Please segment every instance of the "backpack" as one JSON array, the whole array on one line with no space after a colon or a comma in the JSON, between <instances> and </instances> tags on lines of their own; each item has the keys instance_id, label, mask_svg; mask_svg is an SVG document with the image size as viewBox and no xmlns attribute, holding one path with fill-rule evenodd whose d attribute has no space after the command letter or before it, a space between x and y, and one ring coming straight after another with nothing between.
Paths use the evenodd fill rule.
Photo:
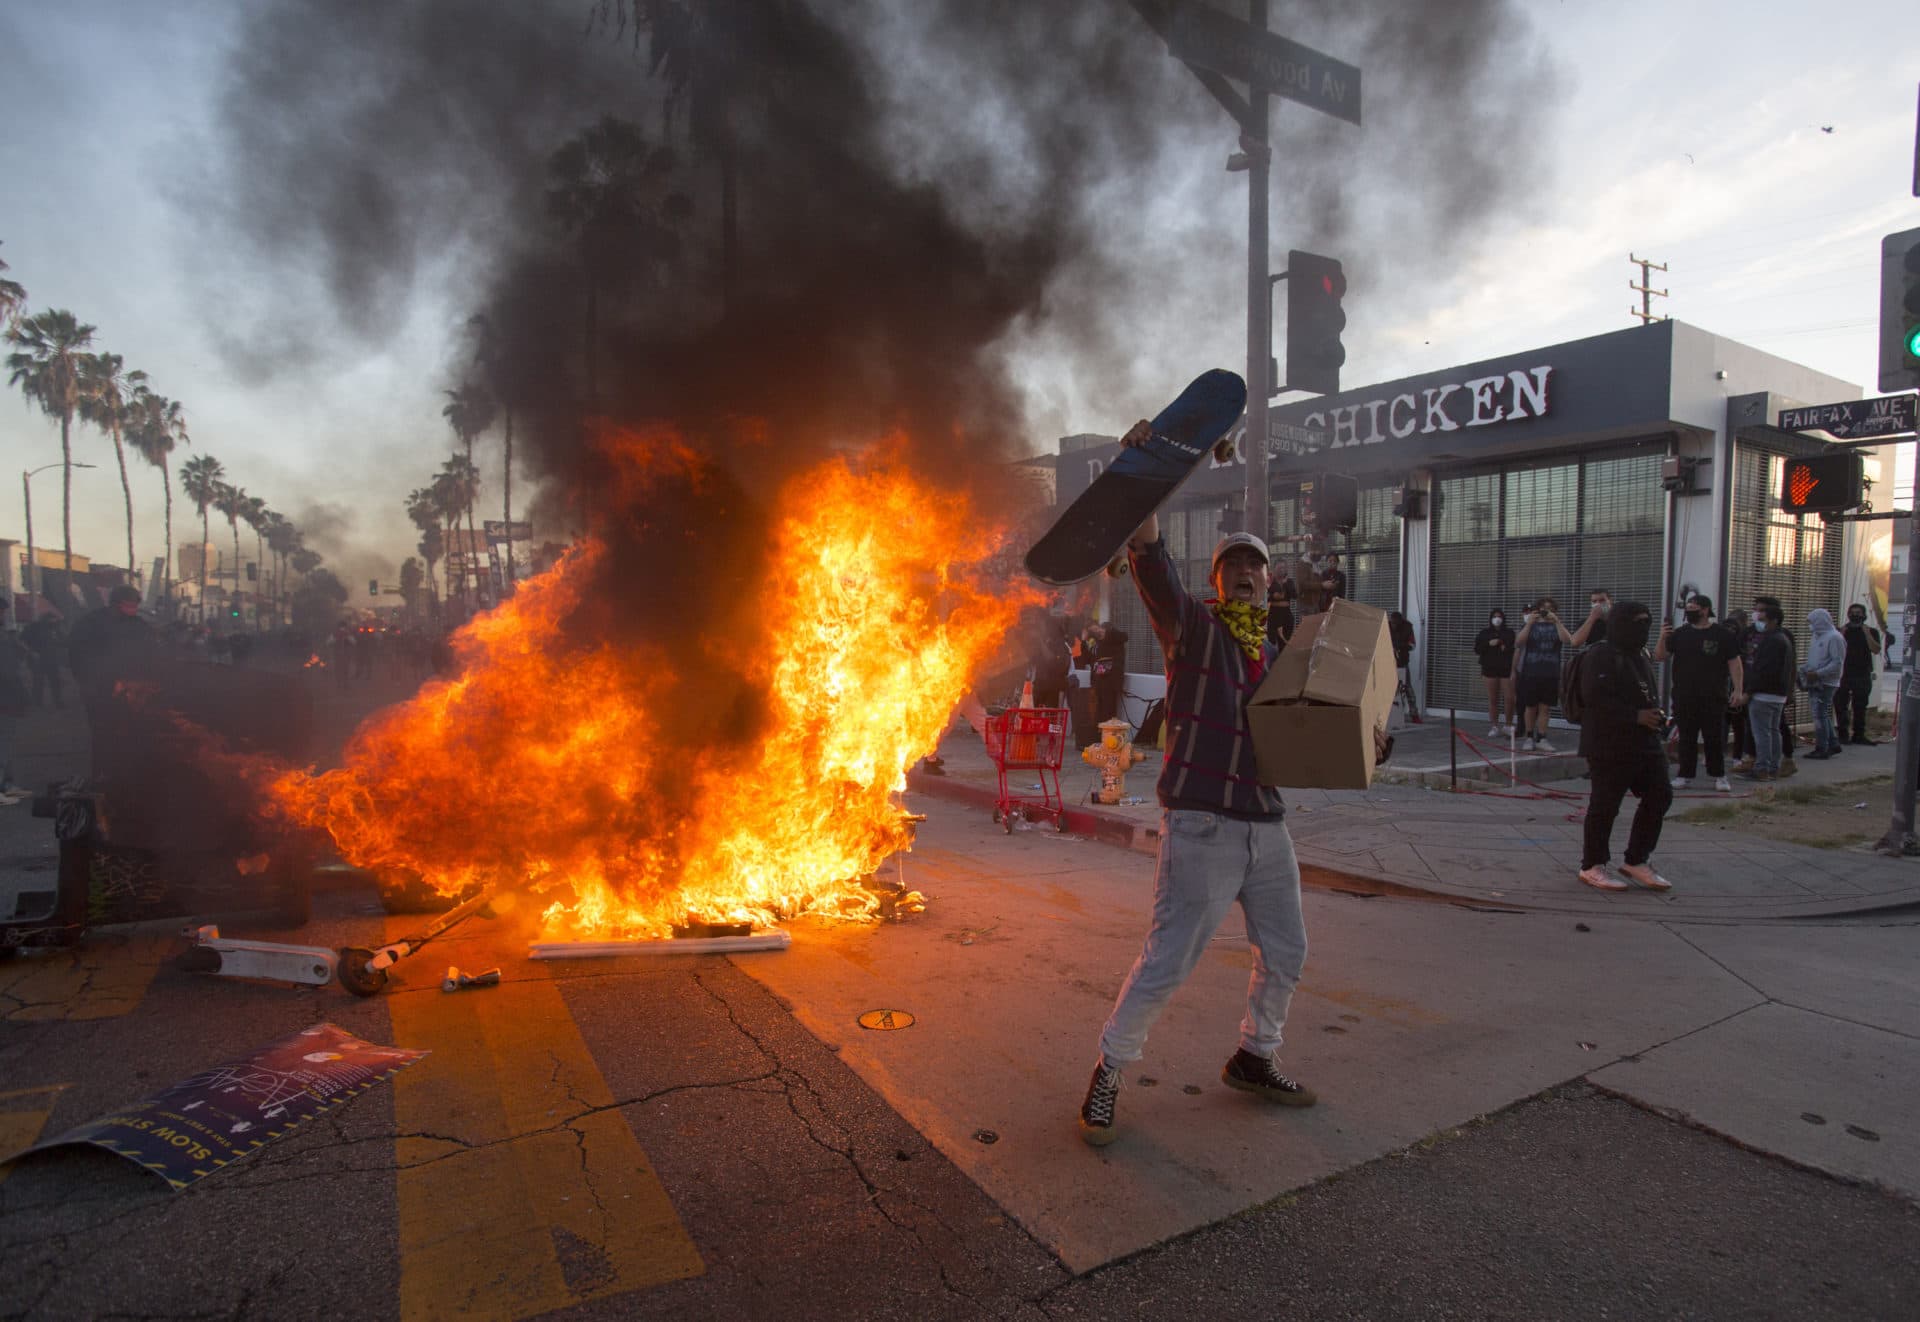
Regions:
<instances>
[{"instance_id":1,"label":"backpack","mask_svg":"<svg viewBox=\"0 0 1920 1322\"><path fill-rule=\"evenodd\" d=\"M1584 703L1581 685L1581 662L1591 648L1576 649L1563 663L1560 678L1560 705L1564 719L1575 725L1581 724L1584 716Z\"/></svg>"}]
</instances>

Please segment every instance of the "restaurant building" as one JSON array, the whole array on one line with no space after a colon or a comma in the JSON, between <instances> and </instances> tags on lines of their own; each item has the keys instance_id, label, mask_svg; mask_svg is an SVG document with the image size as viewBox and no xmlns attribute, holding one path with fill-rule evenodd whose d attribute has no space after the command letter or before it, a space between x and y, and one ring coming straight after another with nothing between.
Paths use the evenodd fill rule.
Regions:
<instances>
[{"instance_id":1,"label":"restaurant building","mask_svg":"<svg viewBox=\"0 0 1920 1322\"><path fill-rule=\"evenodd\" d=\"M1359 489L1357 526L1324 544L1341 553L1351 598L1408 615L1419 636L1412 671L1428 708L1481 714L1486 702L1470 643L1496 605L1517 625L1522 608L1544 594L1554 596L1570 629L1583 617L1591 588L1645 602L1671 620L1683 593L1704 590L1723 613L1763 592L1781 598L1789 627L1804 641L1806 611L1823 605L1841 619L1849 601L1884 610L1890 522L1835 522L1781 513L1778 496L1786 460L1827 451L1826 442L1777 427L1781 409L1861 398L1860 387L1682 323L1664 321L1272 408L1266 536L1278 557L1308 551L1300 494L1322 472L1351 475ZM1242 526L1244 460L1196 472L1162 514L1163 532L1190 588L1204 593L1210 553L1223 528ZM1125 580L1102 581L1100 610L1130 634L1128 670L1145 680L1160 675L1160 657L1137 597ZM1063 439L1056 466L1056 500L1070 502L1118 451L1114 439L1082 435ZM1893 447L1862 449L1870 504L1892 508Z\"/></svg>"}]
</instances>

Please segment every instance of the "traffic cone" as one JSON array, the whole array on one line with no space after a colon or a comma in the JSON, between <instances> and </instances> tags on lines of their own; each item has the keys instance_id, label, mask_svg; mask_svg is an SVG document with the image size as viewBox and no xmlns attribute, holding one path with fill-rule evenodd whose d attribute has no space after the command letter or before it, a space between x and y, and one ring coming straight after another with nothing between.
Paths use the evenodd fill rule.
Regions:
<instances>
[{"instance_id":1,"label":"traffic cone","mask_svg":"<svg viewBox=\"0 0 1920 1322\"><path fill-rule=\"evenodd\" d=\"M1019 704L1023 708L1030 708L1034 707L1032 682L1030 679L1024 682Z\"/></svg>"}]
</instances>

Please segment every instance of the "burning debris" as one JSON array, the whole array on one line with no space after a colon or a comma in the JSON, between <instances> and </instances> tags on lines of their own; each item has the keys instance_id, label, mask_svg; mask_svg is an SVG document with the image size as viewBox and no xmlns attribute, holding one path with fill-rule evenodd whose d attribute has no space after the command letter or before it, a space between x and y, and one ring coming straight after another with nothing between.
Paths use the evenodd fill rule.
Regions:
<instances>
[{"instance_id":1,"label":"burning debris","mask_svg":"<svg viewBox=\"0 0 1920 1322\"><path fill-rule=\"evenodd\" d=\"M770 497L769 563L782 567L778 593L744 595L738 610L709 612L689 647L606 628L607 543L593 538L454 640L463 671L374 719L354 737L339 770L279 776L271 796L298 823L327 830L346 861L365 868L415 871L442 893L522 888L539 896L548 937L603 940L660 937L687 922L765 926L801 914L867 921L881 914L882 896L859 881L911 842L914 822L895 799L910 765L933 747L971 678L1013 621L1025 594L983 567L996 547L993 526L962 495L935 489L882 451L828 460L782 484ZM664 492L720 482L716 468L687 450L621 441L628 510L648 511Z\"/></svg>"}]
</instances>

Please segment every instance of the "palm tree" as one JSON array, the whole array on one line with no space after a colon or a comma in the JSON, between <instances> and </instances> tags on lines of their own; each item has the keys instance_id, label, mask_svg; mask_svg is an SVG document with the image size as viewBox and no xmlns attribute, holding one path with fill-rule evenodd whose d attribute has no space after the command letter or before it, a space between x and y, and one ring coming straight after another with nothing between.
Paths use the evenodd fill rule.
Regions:
<instances>
[{"instance_id":1,"label":"palm tree","mask_svg":"<svg viewBox=\"0 0 1920 1322\"><path fill-rule=\"evenodd\" d=\"M240 592L240 556L238 526L242 512L247 508L248 496L245 490L222 482L215 494L213 506L228 520L232 534L235 558L234 572L234 585L229 601L230 609L237 600Z\"/></svg>"},{"instance_id":2,"label":"palm tree","mask_svg":"<svg viewBox=\"0 0 1920 1322\"><path fill-rule=\"evenodd\" d=\"M556 150L548 161L548 210L564 232L578 243L585 288L584 358L587 411L597 412L598 297L601 287L622 285L637 266L662 262L673 255L678 245L674 227L692 210L689 198L666 190L676 163L671 149L650 145L639 126L607 115Z\"/></svg>"},{"instance_id":3,"label":"palm tree","mask_svg":"<svg viewBox=\"0 0 1920 1322\"><path fill-rule=\"evenodd\" d=\"M260 585L255 589L256 601L255 621L258 628L259 618L257 603L261 589L265 586L266 573L264 550L264 532L272 512L263 498L252 496L245 499L240 506L239 517L256 533L256 580Z\"/></svg>"},{"instance_id":4,"label":"palm tree","mask_svg":"<svg viewBox=\"0 0 1920 1322\"><path fill-rule=\"evenodd\" d=\"M485 386L463 383L459 388L445 392L449 401L442 411L463 446L467 467L472 473L472 480L467 490L466 517L470 544L474 537L473 505L478 496L479 471L473 460L473 443L492 423L497 411L495 401Z\"/></svg>"},{"instance_id":5,"label":"palm tree","mask_svg":"<svg viewBox=\"0 0 1920 1322\"><path fill-rule=\"evenodd\" d=\"M143 459L161 471L164 497L164 541L160 593L163 601L171 602L171 570L172 538L171 519L172 489L168 470L169 458L177 444L190 444L184 410L179 403L153 392L143 381L135 389L133 415L127 434L127 441Z\"/></svg>"},{"instance_id":6,"label":"palm tree","mask_svg":"<svg viewBox=\"0 0 1920 1322\"><path fill-rule=\"evenodd\" d=\"M0 325L10 331L17 325L20 312L26 303L27 291L17 282L0 277ZM0 258L0 273L9 269L8 264Z\"/></svg>"},{"instance_id":7,"label":"palm tree","mask_svg":"<svg viewBox=\"0 0 1920 1322\"><path fill-rule=\"evenodd\" d=\"M190 459L181 467L180 478L183 493L196 505L203 524L199 580L200 620L204 623L206 612L207 549L210 544L208 511L225 485L223 466L211 455L201 454Z\"/></svg>"},{"instance_id":8,"label":"palm tree","mask_svg":"<svg viewBox=\"0 0 1920 1322\"><path fill-rule=\"evenodd\" d=\"M446 528L446 552L449 566L458 566L460 597L464 608L468 597L468 561L474 552L471 542L460 548L458 559L454 553L459 544L458 532L461 512L471 506L478 480L478 469L464 456L458 453L449 456L430 488L434 495L437 509Z\"/></svg>"},{"instance_id":9,"label":"palm tree","mask_svg":"<svg viewBox=\"0 0 1920 1322\"><path fill-rule=\"evenodd\" d=\"M63 565L70 575L72 568L71 533L71 424L80 399L80 360L87 355L96 327L78 322L70 310L54 309L23 320L7 331L7 341L20 347L8 356L9 382L50 417L60 419L63 475Z\"/></svg>"},{"instance_id":10,"label":"palm tree","mask_svg":"<svg viewBox=\"0 0 1920 1322\"><path fill-rule=\"evenodd\" d=\"M643 30L648 36L648 71L667 88L667 129L671 132L676 105L684 102L689 140L696 152L709 154L718 166L721 186L721 291L723 315L733 312L738 284L736 127L743 99L765 90L740 75L763 63L767 53L791 48L790 28L799 20L788 0L758 0L750 5L735 3L691 3L687 0L598 0L596 15L602 27L612 25L620 37L630 26L636 50Z\"/></svg>"},{"instance_id":11,"label":"palm tree","mask_svg":"<svg viewBox=\"0 0 1920 1322\"><path fill-rule=\"evenodd\" d=\"M78 410L81 417L108 434L114 445L125 505L128 572L137 575L138 565L134 544L131 490L125 455L125 435L133 419L135 395L148 381L145 371L125 371L123 358L117 354L102 352L82 356L79 361L80 374Z\"/></svg>"},{"instance_id":12,"label":"palm tree","mask_svg":"<svg viewBox=\"0 0 1920 1322\"><path fill-rule=\"evenodd\" d=\"M284 593L286 557L301 546L301 536L297 528L279 512L271 512L268 516L265 535L267 547L275 556L275 569L273 579L273 601L276 621L283 619L281 600Z\"/></svg>"},{"instance_id":13,"label":"palm tree","mask_svg":"<svg viewBox=\"0 0 1920 1322\"><path fill-rule=\"evenodd\" d=\"M418 549L426 562L427 581L430 593L437 607L439 595L434 576L434 566L440 557L443 547L437 536L439 529L439 513L436 496L432 487L414 489L406 498L405 506L408 517L423 535Z\"/></svg>"},{"instance_id":14,"label":"palm tree","mask_svg":"<svg viewBox=\"0 0 1920 1322\"><path fill-rule=\"evenodd\" d=\"M503 520L506 524L505 557L505 592L512 593L516 579L513 555L512 520L512 488L514 416L513 403L518 393L508 381L511 366L501 350L493 319L485 312L469 318L469 329L475 338L475 363L486 377L490 392L499 403L503 430Z\"/></svg>"}]
</instances>

